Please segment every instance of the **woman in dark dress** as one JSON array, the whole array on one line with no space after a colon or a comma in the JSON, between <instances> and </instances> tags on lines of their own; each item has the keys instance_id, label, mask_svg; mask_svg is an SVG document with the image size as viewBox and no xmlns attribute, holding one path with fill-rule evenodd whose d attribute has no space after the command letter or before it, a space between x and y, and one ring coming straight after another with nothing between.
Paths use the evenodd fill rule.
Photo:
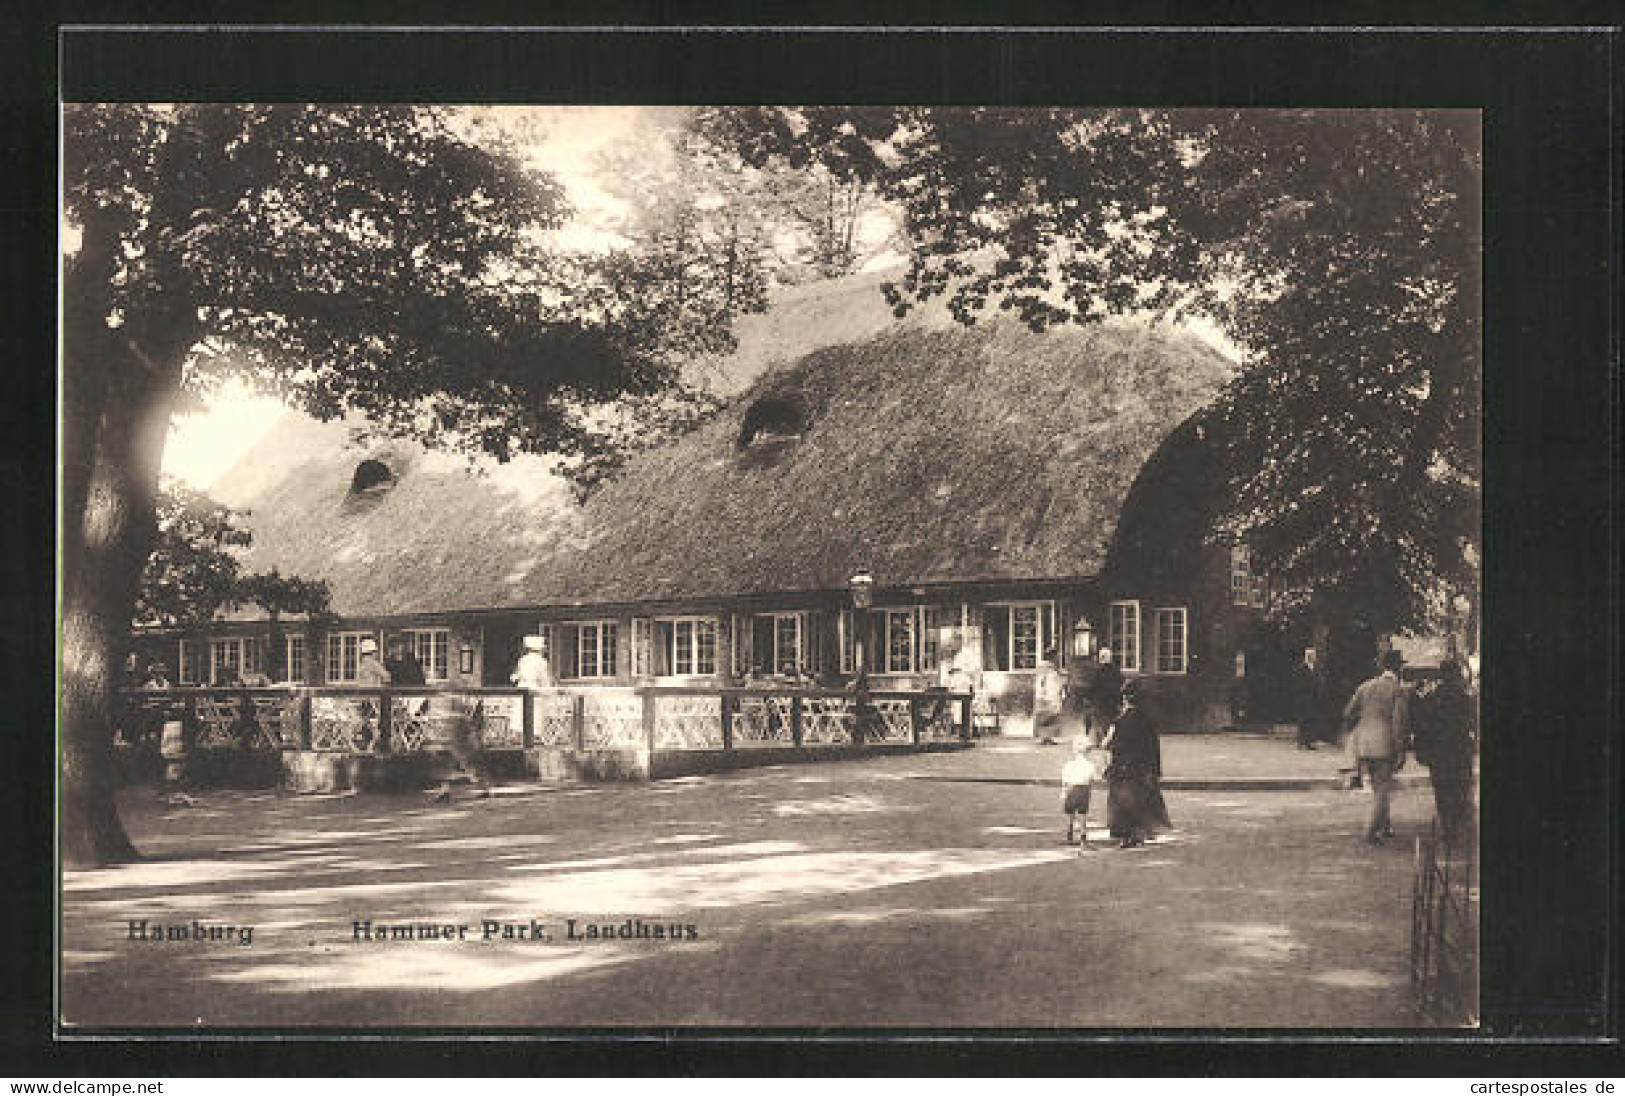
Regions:
<instances>
[{"instance_id":1,"label":"woman in dark dress","mask_svg":"<svg viewBox=\"0 0 1625 1096\"><path fill-rule=\"evenodd\" d=\"M1466 691L1459 663L1447 658L1440 666L1440 680L1434 689L1414 705L1413 752L1418 761L1429 768L1436 802L1437 816L1447 842L1457 848L1466 847L1474 838L1473 811L1473 768L1475 748L1476 703Z\"/></svg>"},{"instance_id":2,"label":"woman in dark dress","mask_svg":"<svg viewBox=\"0 0 1625 1096\"><path fill-rule=\"evenodd\" d=\"M1172 828L1160 788L1160 738L1156 727L1141 703L1143 685L1138 679L1131 679L1122 686L1122 709L1106 742L1112 758L1105 775L1108 786L1108 825L1112 837L1118 839L1120 848L1138 847L1159 828Z\"/></svg>"}]
</instances>

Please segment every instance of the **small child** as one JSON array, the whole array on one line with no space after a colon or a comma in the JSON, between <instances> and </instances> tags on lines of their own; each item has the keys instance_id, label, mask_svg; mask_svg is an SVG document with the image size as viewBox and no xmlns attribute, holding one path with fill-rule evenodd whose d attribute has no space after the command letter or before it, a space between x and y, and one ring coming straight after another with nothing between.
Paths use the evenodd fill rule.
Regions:
<instances>
[{"instance_id":1,"label":"small child","mask_svg":"<svg viewBox=\"0 0 1625 1096\"><path fill-rule=\"evenodd\" d=\"M1064 766L1061 777L1063 788L1062 810L1067 816L1066 844L1070 845L1079 844L1088 847L1087 824L1093 782L1100 777L1100 768L1092 752L1096 747L1091 735L1081 733L1076 740L1074 756Z\"/></svg>"}]
</instances>

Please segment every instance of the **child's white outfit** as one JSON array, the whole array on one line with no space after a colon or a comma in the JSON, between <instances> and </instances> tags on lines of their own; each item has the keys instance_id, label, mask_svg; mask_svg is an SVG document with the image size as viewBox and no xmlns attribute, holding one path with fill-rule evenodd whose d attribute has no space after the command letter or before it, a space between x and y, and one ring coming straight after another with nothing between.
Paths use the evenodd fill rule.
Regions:
<instances>
[{"instance_id":1,"label":"child's white outfit","mask_svg":"<svg viewBox=\"0 0 1625 1096\"><path fill-rule=\"evenodd\" d=\"M1093 759L1085 753L1074 756L1063 768L1062 776L1063 794L1062 809L1068 819L1067 842L1072 843L1074 827L1081 821L1086 839L1087 833L1087 818L1091 801L1092 783L1100 777L1099 768Z\"/></svg>"}]
</instances>

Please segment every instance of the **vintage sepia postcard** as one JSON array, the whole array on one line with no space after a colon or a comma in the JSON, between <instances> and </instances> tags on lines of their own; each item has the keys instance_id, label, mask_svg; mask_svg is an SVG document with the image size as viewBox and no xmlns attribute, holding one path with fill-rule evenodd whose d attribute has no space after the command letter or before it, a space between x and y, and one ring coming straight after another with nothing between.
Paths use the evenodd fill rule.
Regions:
<instances>
[{"instance_id":1,"label":"vintage sepia postcard","mask_svg":"<svg viewBox=\"0 0 1625 1096\"><path fill-rule=\"evenodd\" d=\"M841 105L830 100L541 102L483 97L65 96L62 108L58 1033L498 1030L1474 1032L1480 1023L1479 726L1483 590L1484 115L1477 108L1003 104Z\"/></svg>"}]
</instances>

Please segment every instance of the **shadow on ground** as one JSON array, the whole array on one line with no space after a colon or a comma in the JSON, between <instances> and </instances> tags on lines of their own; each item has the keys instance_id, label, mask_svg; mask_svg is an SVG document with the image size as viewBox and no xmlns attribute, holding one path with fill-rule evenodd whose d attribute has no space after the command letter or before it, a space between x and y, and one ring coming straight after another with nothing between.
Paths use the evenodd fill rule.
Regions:
<instances>
[{"instance_id":1,"label":"shadow on ground","mask_svg":"<svg viewBox=\"0 0 1625 1096\"><path fill-rule=\"evenodd\" d=\"M209 793L193 808L163 808L150 790L132 789L122 809L146 862L64 876L64 1018L87 1026L628 1025L1121 1027L1126 1026L1404 1026L1410 859L1404 847L1370 850L1356 840L1364 798L1330 791L1169 795L1179 832L1140 850L1066 848L1054 789L900 780L907 767L858 763L762 770L646 785L546 789L437 806L413 797L296 798L273 793ZM252 930L251 941L132 939L191 923ZM1419 829L1426 802L1409 792L1399 798L1399 823Z\"/></svg>"}]
</instances>

